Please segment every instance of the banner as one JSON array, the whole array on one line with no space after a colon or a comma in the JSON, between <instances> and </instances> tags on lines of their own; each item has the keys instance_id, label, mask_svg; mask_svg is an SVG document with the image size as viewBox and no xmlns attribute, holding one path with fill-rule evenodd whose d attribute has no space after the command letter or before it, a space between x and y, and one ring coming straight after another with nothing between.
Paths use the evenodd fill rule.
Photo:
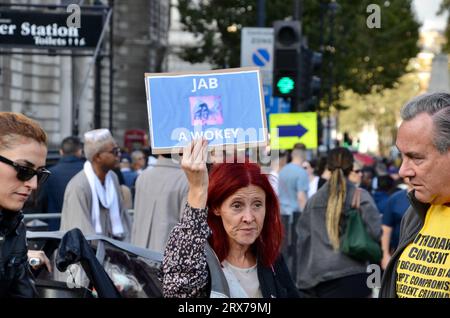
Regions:
<instances>
[{"instance_id":1,"label":"banner","mask_svg":"<svg viewBox=\"0 0 450 318\"><path fill-rule=\"evenodd\" d=\"M233 145L245 147L263 146L267 145L267 126L265 113L264 98L259 69L249 67L199 72L145 74L145 81L150 131L151 148L154 153L171 153L172 149L180 150L194 138L204 137L208 140L210 147L226 145Z\"/></svg>"},{"instance_id":2,"label":"banner","mask_svg":"<svg viewBox=\"0 0 450 318\"><path fill-rule=\"evenodd\" d=\"M307 149L315 149L318 147L317 126L317 113L313 112L303 112L299 113L290 113L270 114L271 147L274 149L292 150L296 143L304 143Z\"/></svg>"},{"instance_id":3,"label":"banner","mask_svg":"<svg viewBox=\"0 0 450 318\"><path fill-rule=\"evenodd\" d=\"M38 49L95 49L99 40L103 26L103 14L99 13L82 13L80 16L80 28L72 27L67 26L67 19L71 13L51 13L35 11L14 10L2 9L0 11L0 47L2 46Z\"/></svg>"}]
</instances>

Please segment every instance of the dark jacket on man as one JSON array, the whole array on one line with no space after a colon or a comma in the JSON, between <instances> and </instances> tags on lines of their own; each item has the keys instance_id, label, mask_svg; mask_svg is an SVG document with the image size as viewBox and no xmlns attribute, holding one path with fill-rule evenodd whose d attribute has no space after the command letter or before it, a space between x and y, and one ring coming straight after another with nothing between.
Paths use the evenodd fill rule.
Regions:
<instances>
[{"instance_id":1,"label":"dark jacket on man","mask_svg":"<svg viewBox=\"0 0 450 318\"><path fill-rule=\"evenodd\" d=\"M26 236L26 229L22 220L24 215L20 212L13 212L4 210L0 210L0 298L10 297L19 298L28 298L35 297L37 294L34 284L34 280L28 264Z\"/></svg>"},{"instance_id":2,"label":"dark jacket on man","mask_svg":"<svg viewBox=\"0 0 450 318\"><path fill-rule=\"evenodd\" d=\"M41 195L42 201L42 213L61 213L64 199L65 190L69 182L78 172L82 170L85 160L84 158L81 158L71 155L61 157L57 164L49 168L51 175L48 180L43 186ZM60 223L59 219L52 219L48 221L50 231L59 231Z\"/></svg>"},{"instance_id":3,"label":"dark jacket on man","mask_svg":"<svg viewBox=\"0 0 450 318\"><path fill-rule=\"evenodd\" d=\"M422 228L424 224L426 214L430 206L430 204L420 202L415 198L413 190L407 194L411 204L411 205L406 212L401 222L400 229L400 238L398 247L392 256L384 272L380 290L379 297L384 298L397 298L396 288L397 274L396 270L398 265L398 261L405 248L416 239L415 238Z\"/></svg>"}]
</instances>

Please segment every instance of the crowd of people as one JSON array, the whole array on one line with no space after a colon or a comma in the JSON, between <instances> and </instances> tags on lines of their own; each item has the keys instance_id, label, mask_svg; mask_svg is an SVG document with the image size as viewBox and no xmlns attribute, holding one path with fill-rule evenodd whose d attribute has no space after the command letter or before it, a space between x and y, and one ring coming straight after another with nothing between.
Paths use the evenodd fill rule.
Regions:
<instances>
[{"instance_id":1,"label":"crowd of people","mask_svg":"<svg viewBox=\"0 0 450 318\"><path fill-rule=\"evenodd\" d=\"M394 161L378 160L372 165L361 163L347 147L335 147L324 156L315 157L302 143L271 161L270 174L261 165L246 158L242 163L231 153L232 160L211 163L207 140L195 139L185 147L178 163L170 155L148 156L144 149L122 151L108 129L96 129L85 133L82 139L72 135L62 140L59 163L46 168L47 141L45 132L36 122L20 114L0 112L0 175L3 186L0 190L0 247L2 251L0 266L0 297L35 297L36 293L28 259L35 256L48 265L48 258L40 251L27 251L22 211L34 208L41 212L61 213L61 220L49 222L49 230L68 230L77 227L85 234L100 234L165 254L160 277L165 297L214 297L211 285L211 273L206 260L208 251L213 251L220 265L219 273L227 285L227 296L240 298L355 297L370 297L374 294L367 284L369 261L352 258L340 249L349 213L358 195L358 207L366 232L380 246L382 256L378 264L384 271L380 297L450 297L450 263L445 257L450 241L450 192L448 187L450 156L450 94L434 93L416 97L403 107L396 145L402 156L400 168ZM35 205L25 208L33 196ZM409 280L404 277L419 277L422 281ZM134 209L132 218L127 212Z\"/></svg>"}]
</instances>

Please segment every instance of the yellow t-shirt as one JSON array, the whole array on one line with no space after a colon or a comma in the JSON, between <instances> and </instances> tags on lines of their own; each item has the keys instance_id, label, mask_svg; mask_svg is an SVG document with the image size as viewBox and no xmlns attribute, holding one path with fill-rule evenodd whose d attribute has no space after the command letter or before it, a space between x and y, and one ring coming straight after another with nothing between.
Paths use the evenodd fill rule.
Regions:
<instances>
[{"instance_id":1,"label":"yellow t-shirt","mask_svg":"<svg viewBox=\"0 0 450 318\"><path fill-rule=\"evenodd\" d=\"M450 207L442 205L436 206L432 205L427 212L423 227L412 243L407 246L401 255L398 263L397 270L396 291L398 297L407 298L450 298Z\"/></svg>"}]
</instances>

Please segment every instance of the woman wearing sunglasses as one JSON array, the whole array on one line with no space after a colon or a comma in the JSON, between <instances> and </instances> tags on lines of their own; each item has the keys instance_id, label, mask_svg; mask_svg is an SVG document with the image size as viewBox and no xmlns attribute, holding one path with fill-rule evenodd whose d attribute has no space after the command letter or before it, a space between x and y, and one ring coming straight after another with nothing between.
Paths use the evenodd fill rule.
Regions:
<instances>
[{"instance_id":1,"label":"woman wearing sunglasses","mask_svg":"<svg viewBox=\"0 0 450 318\"><path fill-rule=\"evenodd\" d=\"M43 129L34 121L21 114L6 112L0 112L0 253L0 297L34 297L36 292L27 260L26 229L22 220L23 216L21 210L33 190L34 190L47 179L50 173L45 168L47 149L47 138Z\"/></svg>"}]
</instances>

